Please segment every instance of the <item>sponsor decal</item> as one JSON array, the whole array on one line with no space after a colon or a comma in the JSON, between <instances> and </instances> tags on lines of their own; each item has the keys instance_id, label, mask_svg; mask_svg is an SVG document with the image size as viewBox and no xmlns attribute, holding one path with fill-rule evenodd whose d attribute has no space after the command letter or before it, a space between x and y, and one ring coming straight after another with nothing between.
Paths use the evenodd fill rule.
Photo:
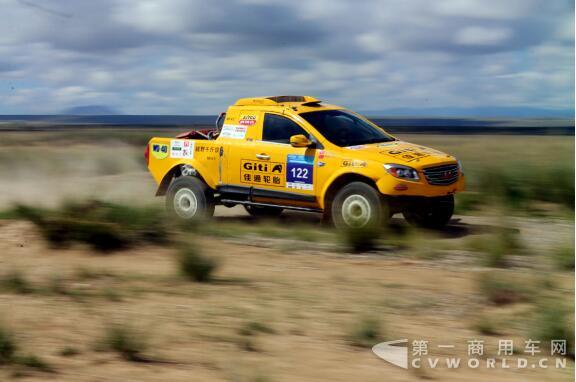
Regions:
<instances>
[{"instance_id":1,"label":"sponsor decal","mask_svg":"<svg viewBox=\"0 0 576 382\"><path fill-rule=\"evenodd\" d=\"M422 146L409 146L405 147L391 148L387 150L380 151L381 154L392 156L399 159L409 162L421 159L427 157L431 155L444 155L442 152L429 148Z\"/></svg>"},{"instance_id":2,"label":"sponsor decal","mask_svg":"<svg viewBox=\"0 0 576 382\"><path fill-rule=\"evenodd\" d=\"M195 153L199 154L205 158L207 160L216 160L218 155L220 151L220 146L215 145L197 144L195 146Z\"/></svg>"},{"instance_id":3,"label":"sponsor decal","mask_svg":"<svg viewBox=\"0 0 576 382\"><path fill-rule=\"evenodd\" d=\"M255 125L257 120L255 115L241 115L239 121L239 123L240 125L249 126Z\"/></svg>"},{"instance_id":4,"label":"sponsor decal","mask_svg":"<svg viewBox=\"0 0 576 382\"><path fill-rule=\"evenodd\" d=\"M355 146L350 146L346 147L347 149L352 150L360 150L365 148L367 146L363 145L357 145Z\"/></svg>"},{"instance_id":5,"label":"sponsor decal","mask_svg":"<svg viewBox=\"0 0 576 382\"><path fill-rule=\"evenodd\" d=\"M303 190L313 190L313 180L314 158L313 156L298 155L292 154L288 154L287 159L287 165L286 186L287 188Z\"/></svg>"},{"instance_id":6,"label":"sponsor decal","mask_svg":"<svg viewBox=\"0 0 576 382\"><path fill-rule=\"evenodd\" d=\"M222 129L220 135L220 137L236 139L244 139L247 131L247 126L225 124Z\"/></svg>"},{"instance_id":7,"label":"sponsor decal","mask_svg":"<svg viewBox=\"0 0 576 382\"><path fill-rule=\"evenodd\" d=\"M220 146L210 146L200 145L196 145L195 150L195 152L200 153L218 153L220 150Z\"/></svg>"},{"instance_id":8,"label":"sponsor decal","mask_svg":"<svg viewBox=\"0 0 576 382\"><path fill-rule=\"evenodd\" d=\"M325 155L325 150L319 150L318 153L318 159L324 159Z\"/></svg>"},{"instance_id":9,"label":"sponsor decal","mask_svg":"<svg viewBox=\"0 0 576 382\"><path fill-rule=\"evenodd\" d=\"M163 159L167 158L168 154L168 145L166 144L153 143L151 146L152 150L152 155L157 159Z\"/></svg>"},{"instance_id":10,"label":"sponsor decal","mask_svg":"<svg viewBox=\"0 0 576 382\"><path fill-rule=\"evenodd\" d=\"M396 149L382 151L379 153L392 156L403 160L409 162L430 156L430 154L426 152L419 150L419 148L411 147Z\"/></svg>"},{"instance_id":11,"label":"sponsor decal","mask_svg":"<svg viewBox=\"0 0 576 382\"><path fill-rule=\"evenodd\" d=\"M343 159L342 162L342 167L366 167L366 162L362 160L353 159L355 160L349 159Z\"/></svg>"},{"instance_id":12,"label":"sponsor decal","mask_svg":"<svg viewBox=\"0 0 576 382\"><path fill-rule=\"evenodd\" d=\"M241 164L240 179L242 183L271 186L284 187L285 183L285 166L283 163L263 161L245 160L241 160Z\"/></svg>"},{"instance_id":13,"label":"sponsor decal","mask_svg":"<svg viewBox=\"0 0 576 382\"><path fill-rule=\"evenodd\" d=\"M175 158L192 159L194 154L194 140L172 140L170 143L170 157Z\"/></svg>"}]
</instances>

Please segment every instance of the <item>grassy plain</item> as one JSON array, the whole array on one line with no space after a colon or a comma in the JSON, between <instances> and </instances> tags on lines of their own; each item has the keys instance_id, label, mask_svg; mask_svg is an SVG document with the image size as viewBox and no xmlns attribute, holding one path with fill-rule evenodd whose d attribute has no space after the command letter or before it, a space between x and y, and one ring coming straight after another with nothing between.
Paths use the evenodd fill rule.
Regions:
<instances>
[{"instance_id":1,"label":"grassy plain","mask_svg":"<svg viewBox=\"0 0 576 382\"><path fill-rule=\"evenodd\" d=\"M417 380L464 381L566 381L574 379L573 344L570 340L566 368L452 369L444 367L402 370L372 355L369 346L380 341L402 339L429 341L430 356L467 358L467 340L485 340L485 359L497 356L498 339L514 339L516 355L510 357L512 365L524 352L524 340L540 339L542 352L549 353L548 340L559 337L573 339L574 314L574 237L573 206L561 195L573 194L573 137L533 136L455 136L413 135L400 138L450 152L462 159L472 194L457 201L467 205L444 232L412 231L401 218L393 218L392 227L378 235L375 250L354 254L345 239L319 224L317 216L290 212L273 221L255 221L238 208L218 207L214 222L186 227L174 225L155 212L163 202L153 198L154 183L145 170L142 144L151 132L135 131L121 134L2 133L0 144L0 209L5 211L0 222L0 380L45 381L348 381ZM47 208L41 212L49 221L66 209L64 202L92 198L117 203L140 224L107 215L105 222L130 235L130 245L114 251L99 251L77 238L66 248L53 247L36 223L11 209L15 203ZM163 244L153 244L137 236L155 224L168 235ZM571 191L568 179L546 178L557 170L572 179ZM18 349L2 359L3 351L11 342ZM147 221L139 211L147 211L157 222ZM494 179L506 175L507 179L494 185ZM436 345L455 345L454 349L441 349ZM210 277L203 276L209 264ZM552 189L554 197L545 196Z\"/></svg>"}]
</instances>

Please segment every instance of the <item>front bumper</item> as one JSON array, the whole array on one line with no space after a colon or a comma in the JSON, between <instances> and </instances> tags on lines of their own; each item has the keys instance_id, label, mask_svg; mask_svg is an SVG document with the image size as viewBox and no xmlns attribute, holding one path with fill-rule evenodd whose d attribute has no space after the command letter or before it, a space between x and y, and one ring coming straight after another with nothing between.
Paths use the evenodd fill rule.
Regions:
<instances>
[{"instance_id":1,"label":"front bumper","mask_svg":"<svg viewBox=\"0 0 576 382\"><path fill-rule=\"evenodd\" d=\"M428 184L424 178L417 182L408 181L396 178L392 176L385 176L376 182L379 192L384 195L395 196L411 196L434 197L449 195L463 191L465 187L465 177L460 173L457 182L446 186L432 185Z\"/></svg>"}]
</instances>

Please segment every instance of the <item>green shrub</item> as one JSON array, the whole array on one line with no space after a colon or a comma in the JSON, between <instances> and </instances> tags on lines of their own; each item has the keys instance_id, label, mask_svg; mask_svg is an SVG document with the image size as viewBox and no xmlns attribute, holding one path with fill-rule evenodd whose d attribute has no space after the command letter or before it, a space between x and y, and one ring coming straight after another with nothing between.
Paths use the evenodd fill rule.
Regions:
<instances>
[{"instance_id":1,"label":"green shrub","mask_svg":"<svg viewBox=\"0 0 576 382\"><path fill-rule=\"evenodd\" d=\"M249 336L258 333L272 334L275 333L275 330L267 324L255 321L251 321L251 322L246 323L239 331L241 335Z\"/></svg>"},{"instance_id":2,"label":"green shrub","mask_svg":"<svg viewBox=\"0 0 576 382\"><path fill-rule=\"evenodd\" d=\"M484 273L479 279L479 286L480 290L487 298L490 302L498 305L502 305L529 300L530 292L527 287L523 287L517 282L506 277L506 275L495 273Z\"/></svg>"},{"instance_id":3,"label":"green shrub","mask_svg":"<svg viewBox=\"0 0 576 382\"><path fill-rule=\"evenodd\" d=\"M506 166L480 168L475 177L477 190L493 202L502 203L508 207L519 209L525 209L528 203L535 201L542 201L555 203L563 205L574 210L574 170L573 165L560 163L553 166L532 166L528 169L524 163L507 163Z\"/></svg>"},{"instance_id":4,"label":"green shrub","mask_svg":"<svg viewBox=\"0 0 576 382\"><path fill-rule=\"evenodd\" d=\"M21 355L19 351L20 350L15 338L13 332L4 326L0 324L0 365L18 365L35 369L40 371L49 372L53 371L52 367L39 357L34 355Z\"/></svg>"},{"instance_id":5,"label":"green shrub","mask_svg":"<svg viewBox=\"0 0 576 382\"><path fill-rule=\"evenodd\" d=\"M532 338L548 343L553 340L566 340L568 354L574 354L574 334L573 325L570 321L570 310L565 307L562 301L548 299L541 301L537 304L532 329L530 334Z\"/></svg>"},{"instance_id":6,"label":"green shrub","mask_svg":"<svg viewBox=\"0 0 576 382\"><path fill-rule=\"evenodd\" d=\"M32 222L37 225L43 224L47 211L43 209L39 208L22 205L17 205L13 210L12 214L17 217L28 220Z\"/></svg>"},{"instance_id":7,"label":"green shrub","mask_svg":"<svg viewBox=\"0 0 576 382\"><path fill-rule=\"evenodd\" d=\"M556 266L560 270L575 270L575 254L574 247L570 246L558 248L552 253L553 257L553 260Z\"/></svg>"},{"instance_id":8,"label":"green shrub","mask_svg":"<svg viewBox=\"0 0 576 382\"><path fill-rule=\"evenodd\" d=\"M76 348L71 346L67 346L60 351L59 354L64 357L71 357L80 354L80 350Z\"/></svg>"},{"instance_id":9,"label":"green shrub","mask_svg":"<svg viewBox=\"0 0 576 382\"><path fill-rule=\"evenodd\" d=\"M212 280L212 275L216 270L218 266L218 262L212 258L199 254L196 249L192 247L188 247L180 250L177 256L178 267L182 275L191 280L199 282L208 282Z\"/></svg>"},{"instance_id":10,"label":"green shrub","mask_svg":"<svg viewBox=\"0 0 576 382\"><path fill-rule=\"evenodd\" d=\"M241 349L247 351L251 352L255 352L259 351L259 349L253 339L248 337L243 337L241 338L240 338L238 343Z\"/></svg>"},{"instance_id":11,"label":"green shrub","mask_svg":"<svg viewBox=\"0 0 576 382\"><path fill-rule=\"evenodd\" d=\"M370 251L376 249L380 232L377 228L368 226L356 228L350 227L342 231L344 243L348 250L354 253L360 253Z\"/></svg>"},{"instance_id":12,"label":"green shrub","mask_svg":"<svg viewBox=\"0 0 576 382\"><path fill-rule=\"evenodd\" d=\"M169 233L167 226L162 223L166 221L163 210L151 207L137 207L101 202L96 202L95 206L90 212L91 220L95 220L107 222L113 222L125 229L134 233L139 240L151 243L163 244L167 241Z\"/></svg>"},{"instance_id":13,"label":"green shrub","mask_svg":"<svg viewBox=\"0 0 576 382\"><path fill-rule=\"evenodd\" d=\"M379 321L378 321L373 318L364 318L358 323L353 327L349 335L349 340L352 345L360 347L371 347L382 340L382 328Z\"/></svg>"},{"instance_id":14,"label":"green shrub","mask_svg":"<svg viewBox=\"0 0 576 382\"><path fill-rule=\"evenodd\" d=\"M45 361L41 358L35 355L23 355L14 357L13 363L19 365L45 372L50 372L54 371L52 367Z\"/></svg>"},{"instance_id":15,"label":"green shrub","mask_svg":"<svg viewBox=\"0 0 576 382\"><path fill-rule=\"evenodd\" d=\"M107 252L125 249L133 245L136 241L131 232L126 230L116 223L100 222L91 221L87 222L78 221L71 223L75 226L70 230L75 233L74 241L83 242L89 245L95 250L102 252Z\"/></svg>"},{"instance_id":16,"label":"green shrub","mask_svg":"<svg viewBox=\"0 0 576 382\"><path fill-rule=\"evenodd\" d=\"M106 350L114 351L128 361L137 362L141 362L146 360L143 354L148 348L146 338L142 333L127 325L116 324L107 328L103 340L102 344Z\"/></svg>"},{"instance_id":17,"label":"green shrub","mask_svg":"<svg viewBox=\"0 0 576 382\"><path fill-rule=\"evenodd\" d=\"M0 326L0 365L12 363L16 355L18 350L18 346L12 332L4 326Z\"/></svg>"},{"instance_id":18,"label":"green shrub","mask_svg":"<svg viewBox=\"0 0 576 382\"><path fill-rule=\"evenodd\" d=\"M471 250L482 252L481 263L487 267L504 268L510 266L508 256L522 253L523 248L518 232L512 229L500 229L499 231L487 238L486 237L476 238L468 243Z\"/></svg>"},{"instance_id":19,"label":"green shrub","mask_svg":"<svg viewBox=\"0 0 576 382\"><path fill-rule=\"evenodd\" d=\"M50 294L61 295L69 295L70 291L67 286L65 282L61 277L57 275L53 275L50 279L47 287L48 291Z\"/></svg>"},{"instance_id":20,"label":"green shrub","mask_svg":"<svg viewBox=\"0 0 576 382\"><path fill-rule=\"evenodd\" d=\"M34 223L39 229L44 238L54 247L59 248L66 247L75 242L89 244L95 251L107 252L125 249L142 243L162 244L168 242L169 232L162 210L149 207L134 207L99 201L89 201L85 202L67 202L58 210L47 210L18 205L15 209L15 214Z\"/></svg>"},{"instance_id":21,"label":"green shrub","mask_svg":"<svg viewBox=\"0 0 576 382\"><path fill-rule=\"evenodd\" d=\"M550 168L540 168L530 181L529 185L531 193L531 197L536 200L546 201L561 204L573 210L574 208L574 195L575 191L574 184L575 180L574 175L574 167L569 165L560 163Z\"/></svg>"},{"instance_id":22,"label":"green shrub","mask_svg":"<svg viewBox=\"0 0 576 382\"><path fill-rule=\"evenodd\" d=\"M496 324L490 317L482 316L477 319L473 326L473 330L474 329L481 334L491 336L502 334L497 328Z\"/></svg>"},{"instance_id":23,"label":"green shrub","mask_svg":"<svg viewBox=\"0 0 576 382\"><path fill-rule=\"evenodd\" d=\"M17 271L12 271L0 277L0 289L4 290L8 292L20 294L28 294L34 292L34 288L21 272Z\"/></svg>"},{"instance_id":24,"label":"green shrub","mask_svg":"<svg viewBox=\"0 0 576 382\"><path fill-rule=\"evenodd\" d=\"M455 214L465 214L473 212L479 210L485 202L485 198L482 193L476 192L464 192L456 194Z\"/></svg>"}]
</instances>

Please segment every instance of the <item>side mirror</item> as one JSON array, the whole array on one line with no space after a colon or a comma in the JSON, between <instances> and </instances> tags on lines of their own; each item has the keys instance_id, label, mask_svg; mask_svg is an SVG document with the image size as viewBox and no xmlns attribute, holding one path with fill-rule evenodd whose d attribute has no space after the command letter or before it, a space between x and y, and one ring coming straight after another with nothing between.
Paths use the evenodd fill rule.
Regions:
<instances>
[{"instance_id":1,"label":"side mirror","mask_svg":"<svg viewBox=\"0 0 576 382\"><path fill-rule=\"evenodd\" d=\"M292 147L307 147L311 146L313 142L311 141L305 136L301 134L297 134L299 135L294 135L290 137L290 143Z\"/></svg>"}]
</instances>

